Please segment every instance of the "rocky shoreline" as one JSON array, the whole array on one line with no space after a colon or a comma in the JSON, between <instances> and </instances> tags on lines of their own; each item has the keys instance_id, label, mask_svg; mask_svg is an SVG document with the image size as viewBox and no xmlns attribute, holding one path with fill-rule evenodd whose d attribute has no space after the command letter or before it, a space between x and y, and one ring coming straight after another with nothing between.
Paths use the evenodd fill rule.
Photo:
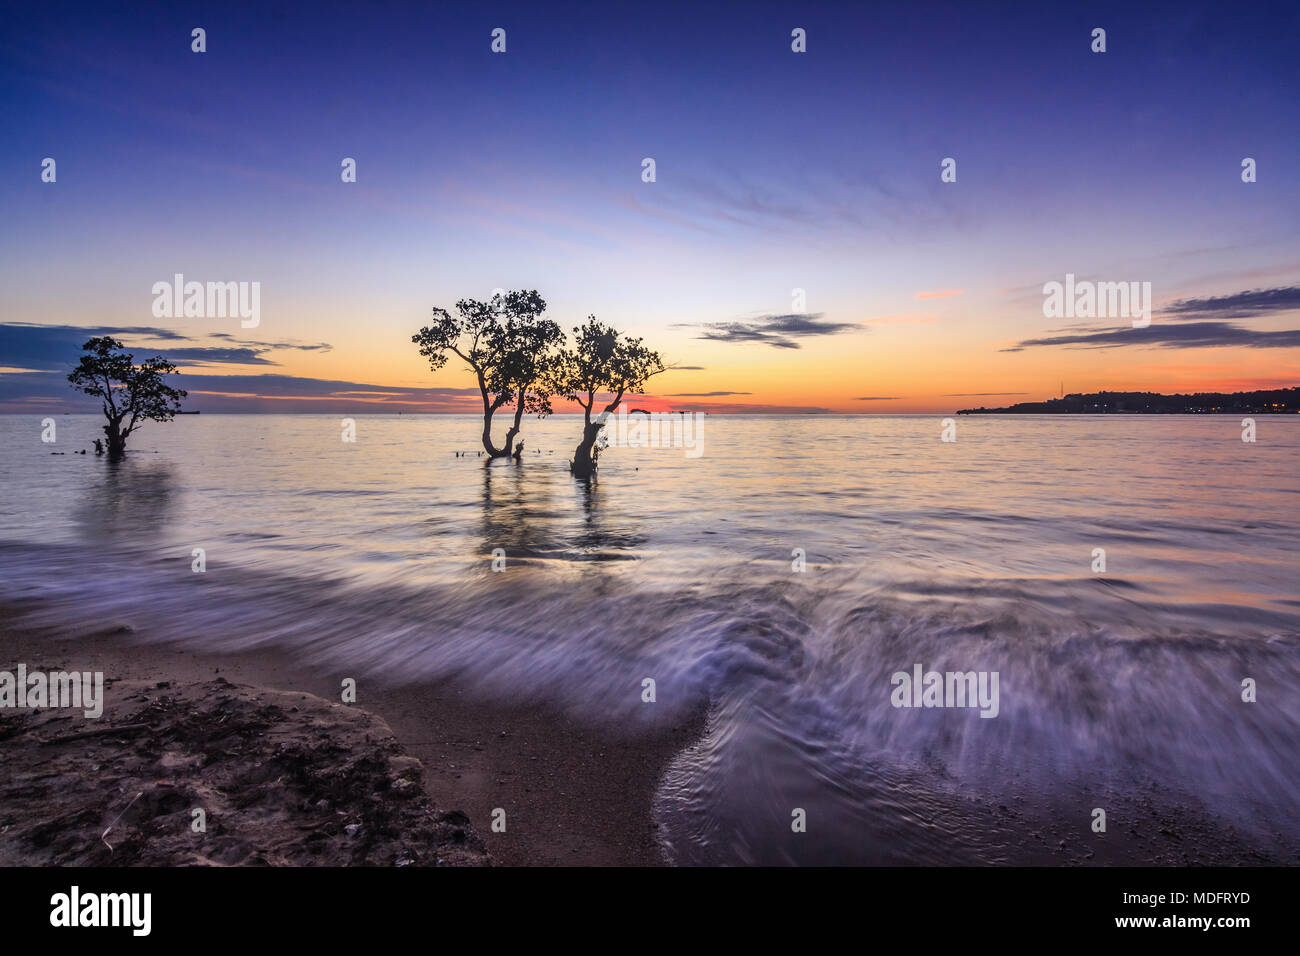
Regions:
<instances>
[{"instance_id":1,"label":"rocky shoreline","mask_svg":"<svg viewBox=\"0 0 1300 956\"><path fill-rule=\"evenodd\" d=\"M0 743L7 771L0 783L0 863L6 865L113 866L262 865L486 865L490 859L464 812L438 810L423 790L423 765L404 751L386 724L373 714L309 694L233 684L220 676L201 682L109 680L109 691L120 704L98 722L53 709L0 712Z\"/></svg>"},{"instance_id":2,"label":"rocky shoreline","mask_svg":"<svg viewBox=\"0 0 1300 956\"><path fill-rule=\"evenodd\" d=\"M595 724L540 703L490 701L448 681L389 686L367 678L359 703L341 703L337 678L272 647L225 653L198 650L189 642L165 642L125 621L91 632L35 630L9 624L0 634L10 670L103 672L103 716L89 720L80 708L0 708L0 866L353 865L660 866L665 862L652 812L653 795L670 760L699 737L703 716L640 729ZM206 831L195 831L196 809L204 811ZM11 604L6 617L17 623L24 608Z\"/></svg>"}]
</instances>

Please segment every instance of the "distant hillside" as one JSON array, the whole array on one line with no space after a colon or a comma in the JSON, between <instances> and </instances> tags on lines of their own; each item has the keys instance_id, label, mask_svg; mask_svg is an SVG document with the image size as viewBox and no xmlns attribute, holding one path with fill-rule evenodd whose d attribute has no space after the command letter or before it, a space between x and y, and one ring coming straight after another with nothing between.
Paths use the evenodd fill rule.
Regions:
<instances>
[{"instance_id":1,"label":"distant hillside","mask_svg":"<svg viewBox=\"0 0 1300 956\"><path fill-rule=\"evenodd\" d=\"M1205 393L1164 395L1150 392L1119 392L1077 393L1039 402L1024 402L1001 408L961 409L956 414L1263 414L1300 413L1300 386L1291 388L1231 393Z\"/></svg>"}]
</instances>

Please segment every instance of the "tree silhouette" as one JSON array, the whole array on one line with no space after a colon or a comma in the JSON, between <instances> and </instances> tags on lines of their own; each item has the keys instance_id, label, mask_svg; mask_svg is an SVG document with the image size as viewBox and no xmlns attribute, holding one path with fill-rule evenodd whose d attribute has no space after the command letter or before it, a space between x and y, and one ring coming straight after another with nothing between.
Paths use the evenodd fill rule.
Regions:
<instances>
[{"instance_id":1,"label":"tree silhouette","mask_svg":"<svg viewBox=\"0 0 1300 956\"><path fill-rule=\"evenodd\" d=\"M514 441L519 432L524 411L544 415L550 413L549 394L543 386L551 349L563 339L557 323L541 317L547 304L535 290L495 294L489 303L467 298L456 302L457 318L438 306L433 308L433 322L411 337L434 372L444 367L450 354L459 357L474 373L482 397L483 413L482 443L490 458L510 457L514 450ZM498 448L492 438L492 420L496 411L514 401L516 405L514 418L506 436L504 447Z\"/></svg>"},{"instance_id":2,"label":"tree silhouette","mask_svg":"<svg viewBox=\"0 0 1300 956\"><path fill-rule=\"evenodd\" d=\"M555 350L563 341L563 333L557 322L539 317L547 305L535 291L527 293L509 293L506 298L505 309L507 317L504 332L506 361L501 376L515 394L515 409L513 421L505 438L505 453L511 454L512 445L521 428L521 421L525 412L543 417L551 413L549 381L549 373L555 358ZM511 296L521 297L511 302Z\"/></svg>"},{"instance_id":3,"label":"tree silhouette","mask_svg":"<svg viewBox=\"0 0 1300 956\"><path fill-rule=\"evenodd\" d=\"M146 420L169 422L180 409L180 400L187 395L187 391L167 385L163 376L177 373L176 367L158 355L135 366L132 354L125 351L122 343L108 336L90 338L84 345L79 364L67 377L73 388L100 399L107 422L103 427L109 456L117 459L124 454L127 438Z\"/></svg>"},{"instance_id":4,"label":"tree silhouette","mask_svg":"<svg viewBox=\"0 0 1300 956\"><path fill-rule=\"evenodd\" d=\"M623 335L590 315L585 325L574 328L575 346L562 350L548 368L548 391L578 403L584 410L584 430L570 465L572 474L579 479L588 479L595 475L599 450L595 444L607 419L619 406L625 394L640 393L650 377L667 369L660 355L644 346L641 339ZM598 394L612 396L594 422L592 417Z\"/></svg>"}]
</instances>

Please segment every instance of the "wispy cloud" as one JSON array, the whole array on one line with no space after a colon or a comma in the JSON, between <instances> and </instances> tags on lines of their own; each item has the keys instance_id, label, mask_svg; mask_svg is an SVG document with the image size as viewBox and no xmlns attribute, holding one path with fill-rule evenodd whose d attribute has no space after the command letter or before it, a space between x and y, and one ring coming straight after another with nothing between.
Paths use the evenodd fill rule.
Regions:
<instances>
[{"instance_id":1,"label":"wispy cloud","mask_svg":"<svg viewBox=\"0 0 1300 956\"><path fill-rule=\"evenodd\" d=\"M725 403L697 403L674 404L674 409L681 411L701 411L724 414L829 414L831 410L823 407L813 406Z\"/></svg>"},{"instance_id":2,"label":"wispy cloud","mask_svg":"<svg viewBox=\"0 0 1300 956\"><path fill-rule=\"evenodd\" d=\"M301 343L290 341L266 342L240 339L230 333L216 332L209 333L209 337L233 342L242 347L257 349L275 349L332 352L332 346L328 343Z\"/></svg>"},{"instance_id":3,"label":"wispy cloud","mask_svg":"<svg viewBox=\"0 0 1300 956\"><path fill-rule=\"evenodd\" d=\"M853 398L852 401L888 401L901 400L902 396L863 396Z\"/></svg>"},{"instance_id":4,"label":"wispy cloud","mask_svg":"<svg viewBox=\"0 0 1300 956\"><path fill-rule=\"evenodd\" d=\"M1048 336L1020 341L1017 345L999 350L1005 352L1017 352L1029 347L1064 346L1083 348L1155 347L1180 349L1228 346L1259 348L1285 348L1300 347L1300 330L1264 331L1244 328L1229 322L1201 321L1175 324L1153 324L1145 328L1117 327L1090 332Z\"/></svg>"},{"instance_id":5,"label":"wispy cloud","mask_svg":"<svg viewBox=\"0 0 1300 956\"><path fill-rule=\"evenodd\" d=\"M709 392L683 393L667 393L664 397L713 397L736 396L746 396L754 394L751 392L743 391L713 391Z\"/></svg>"},{"instance_id":6,"label":"wispy cloud","mask_svg":"<svg viewBox=\"0 0 1300 956\"><path fill-rule=\"evenodd\" d=\"M183 372L174 383L190 392L184 407L193 410L219 412L470 412L481 406L477 387L412 388L274 374L231 375ZM0 373L0 410L21 410L35 407L52 411L96 411L97 404L69 388L64 371Z\"/></svg>"},{"instance_id":7,"label":"wispy cloud","mask_svg":"<svg viewBox=\"0 0 1300 956\"><path fill-rule=\"evenodd\" d=\"M737 343L757 342L778 348L797 349L801 347L795 338L822 336L861 330L861 326L855 323L822 321L822 313L797 314L764 315L753 319L722 322L693 324L680 324L676 327L695 328L701 329L700 339Z\"/></svg>"},{"instance_id":8,"label":"wispy cloud","mask_svg":"<svg viewBox=\"0 0 1300 956\"><path fill-rule=\"evenodd\" d=\"M216 394L246 394L264 397L320 398L353 395L369 395L391 399L419 400L456 398L462 396L479 399L479 390L475 387L461 387L413 388L275 374L237 375L215 375L187 373L181 376L182 384L188 389Z\"/></svg>"},{"instance_id":9,"label":"wispy cloud","mask_svg":"<svg viewBox=\"0 0 1300 956\"><path fill-rule=\"evenodd\" d=\"M203 340L172 329L142 326L117 328L97 326L42 325L31 323L0 323L0 352L6 367L40 371L68 370L75 365L86 339L97 336L111 336L122 341L126 348L141 357L159 354L179 365L202 366L224 364L258 366L280 364L267 356L277 350L331 351L329 343L302 343L290 341L266 342L241 340L228 333L209 333L205 338L223 343L215 346L199 344ZM175 346L171 343L194 343Z\"/></svg>"},{"instance_id":10,"label":"wispy cloud","mask_svg":"<svg viewBox=\"0 0 1300 956\"><path fill-rule=\"evenodd\" d=\"M263 353L269 350L260 348L224 347L190 347L177 349L168 349L164 357L176 364L187 365L233 364L242 365L278 365L278 363L263 357Z\"/></svg>"},{"instance_id":11,"label":"wispy cloud","mask_svg":"<svg viewBox=\"0 0 1300 956\"><path fill-rule=\"evenodd\" d=\"M137 327L125 329L92 326L86 327L24 323L2 323L0 327L0 353L6 366L42 371L49 371L72 367L86 339L97 336L110 335L121 338L150 339L169 341L190 341L189 337L170 329L150 327Z\"/></svg>"},{"instance_id":12,"label":"wispy cloud","mask_svg":"<svg viewBox=\"0 0 1300 956\"><path fill-rule=\"evenodd\" d=\"M1247 318L1300 309L1300 287L1291 286L1276 288L1245 291L1219 297L1197 298L1179 300L1165 307L1160 312L1182 317L1227 319L1236 318Z\"/></svg>"},{"instance_id":13,"label":"wispy cloud","mask_svg":"<svg viewBox=\"0 0 1300 956\"><path fill-rule=\"evenodd\" d=\"M952 290L928 291L918 292L915 297L917 299L934 299L954 297L964 294L965 289L956 289Z\"/></svg>"},{"instance_id":14,"label":"wispy cloud","mask_svg":"<svg viewBox=\"0 0 1300 956\"><path fill-rule=\"evenodd\" d=\"M677 224L713 233L744 229L802 234L815 242L837 237L925 232L962 221L958 208L948 202L936 203L927 192L910 180L856 168L852 170L781 170L779 174L757 175L742 169L715 168L706 176L686 174L663 177L654 190L636 193L647 198L627 201L642 213L663 218L671 215Z\"/></svg>"}]
</instances>

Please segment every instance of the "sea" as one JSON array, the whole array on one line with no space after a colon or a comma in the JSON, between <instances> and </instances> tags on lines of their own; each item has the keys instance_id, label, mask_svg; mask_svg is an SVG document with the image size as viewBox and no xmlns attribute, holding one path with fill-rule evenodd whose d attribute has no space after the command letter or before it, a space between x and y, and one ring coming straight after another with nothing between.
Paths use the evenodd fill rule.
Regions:
<instances>
[{"instance_id":1,"label":"sea","mask_svg":"<svg viewBox=\"0 0 1300 956\"><path fill-rule=\"evenodd\" d=\"M122 621L134 640L182 641L217 651L276 645L310 668L342 668L394 684L452 677L487 700L538 700L629 735L694 715L704 730L666 769L653 808L667 859L680 864L1032 864L1300 862L1300 416L1259 416L1250 442L1238 416L856 416L699 416L698 448L608 446L594 483L575 482L567 468L582 422L571 414L525 420L519 461L482 458L477 416L354 415L354 441L340 415L190 415L141 427L120 463L87 454L102 422L92 415L56 415L54 442L38 414L0 416L0 600L11 622L73 634ZM898 677L932 672L997 676L997 715L946 697L927 707Z\"/></svg>"}]
</instances>

